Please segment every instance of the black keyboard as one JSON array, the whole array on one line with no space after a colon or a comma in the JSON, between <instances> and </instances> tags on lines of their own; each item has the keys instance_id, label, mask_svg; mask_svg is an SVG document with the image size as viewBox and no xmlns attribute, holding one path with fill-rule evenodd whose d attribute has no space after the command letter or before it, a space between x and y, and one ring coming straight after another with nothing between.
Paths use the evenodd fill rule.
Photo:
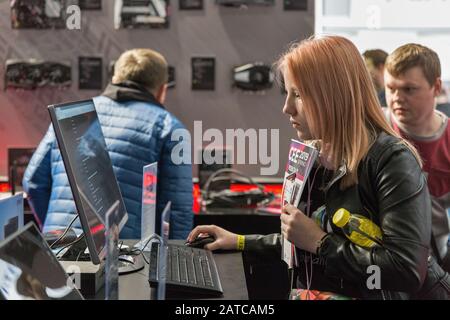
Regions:
<instances>
[{"instance_id":1,"label":"black keyboard","mask_svg":"<svg viewBox=\"0 0 450 320\"><path fill-rule=\"evenodd\" d=\"M166 290L168 294L185 294L184 298L194 297L195 295L217 297L222 296L223 292L215 262L211 252L207 250L189 247L184 245L169 244L167 251L166 278ZM156 286L158 282L158 267L159 243L152 243L150 256L149 277L150 286Z\"/></svg>"}]
</instances>

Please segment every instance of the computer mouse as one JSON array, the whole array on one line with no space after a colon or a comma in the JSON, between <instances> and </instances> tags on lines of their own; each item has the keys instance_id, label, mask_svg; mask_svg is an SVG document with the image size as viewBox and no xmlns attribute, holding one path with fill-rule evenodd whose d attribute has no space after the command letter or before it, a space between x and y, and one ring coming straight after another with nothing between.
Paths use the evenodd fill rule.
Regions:
<instances>
[{"instance_id":1,"label":"computer mouse","mask_svg":"<svg viewBox=\"0 0 450 320\"><path fill-rule=\"evenodd\" d=\"M207 236L197 237L196 239L191 242L186 242L185 244L188 246L196 248L202 248L207 244L211 243L215 241L215 239L213 236L209 235Z\"/></svg>"}]
</instances>

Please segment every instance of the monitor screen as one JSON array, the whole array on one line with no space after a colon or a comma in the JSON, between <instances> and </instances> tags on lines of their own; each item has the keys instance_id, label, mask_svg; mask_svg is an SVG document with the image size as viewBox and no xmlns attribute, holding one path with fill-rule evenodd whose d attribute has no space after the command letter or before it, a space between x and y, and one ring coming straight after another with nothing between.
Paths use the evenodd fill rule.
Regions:
<instances>
[{"instance_id":1,"label":"monitor screen","mask_svg":"<svg viewBox=\"0 0 450 320\"><path fill-rule=\"evenodd\" d=\"M76 300L83 299L81 295L58 261L33 223L29 223L26 227L16 232L0 244L0 298L8 300L42 300L53 299Z\"/></svg>"},{"instance_id":2,"label":"monitor screen","mask_svg":"<svg viewBox=\"0 0 450 320\"><path fill-rule=\"evenodd\" d=\"M55 132L77 209L86 239L92 262L98 265L105 255L105 215L115 202L119 200L119 212L116 223L121 231L128 217L125 207L106 146L100 123L92 100L88 100L58 105L49 106L49 110Z\"/></svg>"},{"instance_id":3,"label":"monitor screen","mask_svg":"<svg viewBox=\"0 0 450 320\"><path fill-rule=\"evenodd\" d=\"M19 193L19 194L12 196L0 199L0 241L16 231L23 226L24 222L24 209L23 193Z\"/></svg>"}]
</instances>

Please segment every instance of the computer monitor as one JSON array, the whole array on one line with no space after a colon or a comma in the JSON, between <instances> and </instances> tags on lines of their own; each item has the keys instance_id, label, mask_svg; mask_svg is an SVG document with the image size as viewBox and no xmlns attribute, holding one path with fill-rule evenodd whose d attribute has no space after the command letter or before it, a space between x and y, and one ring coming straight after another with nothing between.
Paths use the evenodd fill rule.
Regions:
<instances>
[{"instance_id":1,"label":"computer monitor","mask_svg":"<svg viewBox=\"0 0 450 320\"><path fill-rule=\"evenodd\" d=\"M0 241L7 237L16 231L24 225L24 209L23 192L15 195L0 199Z\"/></svg>"},{"instance_id":2,"label":"computer monitor","mask_svg":"<svg viewBox=\"0 0 450 320\"><path fill-rule=\"evenodd\" d=\"M91 259L94 264L99 264L105 256L105 215L107 211L115 202L119 200L119 209L117 217L117 224L121 231L127 220L128 216L112 166L99 120L92 100L88 100L55 105L48 106L51 119L67 174L75 203L86 240Z\"/></svg>"},{"instance_id":3,"label":"computer monitor","mask_svg":"<svg viewBox=\"0 0 450 320\"><path fill-rule=\"evenodd\" d=\"M13 234L0 243L0 299L11 300L45 300L50 299L79 300L83 298L56 258L36 227L32 222L23 228Z\"/></svg>"}]
</instances>

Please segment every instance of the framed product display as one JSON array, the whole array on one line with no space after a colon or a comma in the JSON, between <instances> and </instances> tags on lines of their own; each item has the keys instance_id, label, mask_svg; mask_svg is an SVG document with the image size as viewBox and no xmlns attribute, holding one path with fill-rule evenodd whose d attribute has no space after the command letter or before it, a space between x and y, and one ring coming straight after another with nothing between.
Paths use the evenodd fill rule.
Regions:
<instances>
[{"instance_id":1,"label":"framed product display","mask_svg":"<svg viewBox=\"0 0 450 320\"><path fill-rule=\"evenodd\" d=\"M37 29L60 28L64 28L66 24L65 18L66 12L65 8L68 6L67 0L10 0L11 16L11 27L14 29Z\"/></svg>"},{"instance_id":2,"label":"framed product display","mask_svg":"<svg viewBox=\"0 0 450 320\"><path fill-rule=\"evenodd\" d=\"M242 90L249 91L263 91L271 88L273 84L274 80L274 75L269 65L264 64L260 62L254 63L249 63L233 68L233 85L238 88Z\"/></svg>"},{"instance_id":3,"label":"framed product display","mask_svg":"<svg viewBox=\"0 0 450 320\"><path fill-rule=\"evenodd\" d=\"M98 57L79 57L79 89L98 90L102 89L103 81L103 75L102 77L103 69L102 58Z\"/></svg>"},{"instance_id":4,"label":"framed product display","mask_svg":"<svg viewBox=\"0 0 450 320\"><path fill-rule=\"evenodd\" d=\"M204 0L179 0L179 10L203 10L203 5L204 7L203 1Z\"/></svg>"},{"instance_id":5,"label":"framed product display","mask_svg":"<svg viewBox=\"0 0 450 320\"><path fill-rule=\"evenodd\" d=\"M131 29L136 28L169 28L169 0L116 0L115 5L114 24L116 29L127 28Z\"/></svg>"},{"instance_id":6,"label":"framed product display","mask_svg":"<svg viewBox=\"0 0 450 320\"><path fill-rule=\"evenodd\" d=\"M70 62L39 61L34 59L19 60L10 59L6 61L5 70L5 87L8 88L36 89L38 87L50 86L53 87L67 87L71 85L72 78L71 75L71 66Z\"/></svg>"},{"instance_id":7,"label":"framed product display","mask_svg":"<svg viewBox=\"0 0 450 320\"><path fill-rule=\"evenodd\" d=\"M192 90L215 90L215 57L191 57L192 79Z\"/></svg>"},{"instance_id":8,"label":"framed product display","mask_svg":"<svg viewBox=\"0 0 450 320\"><path fill-rule=\"evenodd\" d=\"M79 1L78 6L79 4L80 9L85 10L101 10L102 8L102 0L77 0Z\"/></svg>"},{"instance_id":9,"label":"framed product display","mask_svg":"<svg viewBox=\"0 0 450 320\"><path fill-rule=\"evenodd\" d=\"M307 7L308 0L284 0L284 10L289 11L306 11L308 6Z\"/></svg>"}]
</instances>

